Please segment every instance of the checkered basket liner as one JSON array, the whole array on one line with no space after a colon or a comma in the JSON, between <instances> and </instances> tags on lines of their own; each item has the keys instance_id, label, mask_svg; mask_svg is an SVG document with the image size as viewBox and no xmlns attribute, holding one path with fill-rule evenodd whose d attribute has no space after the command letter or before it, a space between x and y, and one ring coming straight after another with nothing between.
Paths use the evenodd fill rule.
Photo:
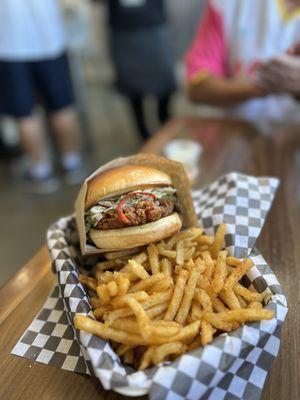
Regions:
<instances>
[{"instance_id":1,"label":"checkered basket liner","mask_svg":"<svg viewBox=\"0 0 300 400\"><path fill-rule=\"evenodd\" d=\"M75 337L75 331L71 323L68 318L68 313L65 311L64 302L60 292L59 286L55 285L54 289L50 294L40 311L12 350L12 354L26 358L34 362L40 362L45 364L49 364L55 367L74 372L89 374L93 371L89 360L87 354L83 355L84 349L81 349L79 343Z\"/></svg>"},{"instance_id":2,"label":"checkered basket liner","mask_svg":"<svg viewBox=\"0 0 300 400\"><path fill-rule=\"evenodd\" d=\"M75 331L76 337L81 346L85 358L91 362L94 374L98 377L105 389L115 389L128 386L147 389L150 399L247 399L259 399L268 371L279 350L281 326L287 313L286 299L279 282L262 256L254 246L274 197L278 182L275 178L258 178L235 173L231 173L222 177L204 189L193 192L193 197L200 225L204 227L207 234L213 234L220 223L226 223L228 231L225 238L226 249L233 255L240 257L248 255L253 260L254 266L243 279L244 286L254 288L259 292L268 294L269 300L265 307L275 311L275 319L245 324L233 332L221 334L210 344L191 351L171 362L166 362L144 371L136 371L132 367L122 365L120 359L114 352L108 342L84 332ZM79 269L89 270L98 260L96 255L83 259L80 254L75 222L73 216L61 219L49 229L47 236L50 251L68 318L72 319L77 312L92 316L91 308L87 294L78 279Z\"/></svg>"}]
</instances>

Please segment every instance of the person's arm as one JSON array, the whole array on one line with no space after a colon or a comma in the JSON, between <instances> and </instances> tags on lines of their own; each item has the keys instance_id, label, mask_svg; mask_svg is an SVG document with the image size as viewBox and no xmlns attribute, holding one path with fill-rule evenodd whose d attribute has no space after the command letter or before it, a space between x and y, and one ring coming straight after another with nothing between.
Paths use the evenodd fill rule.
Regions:
<instances>
[{"instance_id":1,"label":"person's arm","mask_svg":"<svg viewBox=\"0 0 300 400\"><path fill-rule=\"evenodd\" d=\"M212 76L213 75L207 77L197 84L194 84L187 87L187 93L188 97L192 102L203 103L216 106L230 106L257 97L263 97L268 94L265 90L249 80L243 80L235 78L227 78Z\"/></svg>"},{"instance_id":2,"label":"person's arm","mask_svg":"<svg viewBox=\"0 0 300 400\"><path fill-rule=\"evenodd\" d=\"M288 50L287 54L294 56L300 56L300 42L297 42L296 44L289 49ZM296 99L299 103L300 101L300 91L298 94L294 95L295 101Z\"/></svg>"},{"instance_id":3,"label":"person's arm","mask_svg":"<svg viewBox=\"0 0 300 400\"><path fill-rule=\"evenodd\" d=\"M245 78L244 80L228 77L228 45L224 28L223 14L221 6L223 4L217 0L209 0L207 4L205 12L194 39L185 57L186 69L186 80L187 94L190 100L194 102L200 102L213 105L224 106L236 104L250 99L256 97L260 97L266 94L260 87Z\"/></svg>"}]
</instances>

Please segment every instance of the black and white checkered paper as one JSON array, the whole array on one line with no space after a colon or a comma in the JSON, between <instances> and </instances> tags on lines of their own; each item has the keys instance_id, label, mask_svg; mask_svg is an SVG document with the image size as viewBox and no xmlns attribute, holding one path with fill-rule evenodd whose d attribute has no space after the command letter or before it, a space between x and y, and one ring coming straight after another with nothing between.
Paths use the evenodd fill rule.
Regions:
<instances>
[{"instance_id":1,"label":"black and white checkered paper","mask_svg":"<svg viewBox=\"0 0 300 400\"><path fill-rule=\"evenodd\" d=\"M278 180L273 178L258 178L232 173L222 177L204 189L192 192L199 221L209 235L214 233L220 223L226 223L228 232L225 239L226 248L232 254L238 257L249 255L255 265L242 280L245 287L253 287L260 293L264 292L268 300L265 307L275 311L275 319L246 324L233 332L221 334L212 343L189 352L172 362L166 362L145 371L136 371L131 367L122 365L119 358L114 352L108 342L84 332L75 331L77 340L80 344L85 359L92 364L93 373L98 377L105 389L117 389L121 387L133 387L148 390L150 400L209 399L259 399L268 371L279 350L280 340L280 330L287 312L286 298L278 281L260 253L254 246L256 240L260 233L278 185ZM62 218L48 230L48 245L52 256L54 269L57 273L59 286L69 321L78 313L92 315L88 298L84 288L78 280L79 269L87 269L97 261L97 256L82 260L80 253L74 217ZM27 340L26 352L30 352L31 342ZM57 346L50 351L56 352Z\"/></svg>"},{"instance_id":2,"label":"black and white checkered paper","mask_svg":"<svg viewBox=\"0 0 300 400\"><path fill-rule=\"evenodd\" d=\"M12 354L26 358L34 362L39 362L52 365L58 368L76 372L89 374L88 363L88 357L86 362L79 344L75 337L74 330L68 319L68 315L64 309L64 302L60 294L59 287L60 286L56 285L40 311L27 330L13 349Z\"/></svg>"}]
</instances>

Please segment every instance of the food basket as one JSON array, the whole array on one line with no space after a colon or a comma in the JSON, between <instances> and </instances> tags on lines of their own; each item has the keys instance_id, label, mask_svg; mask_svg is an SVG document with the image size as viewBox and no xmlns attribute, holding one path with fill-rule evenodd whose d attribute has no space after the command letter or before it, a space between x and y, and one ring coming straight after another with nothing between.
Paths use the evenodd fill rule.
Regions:
<instances>
[{"instance_id":1,"label":"food basket","mask_svg":"<svg viewBox=\"0 0 300 400\"><path fill-rule=\"evenodd\" d=\"M222 334L207 345L188 352L172 362L166 362L143 371L137 371L128 365L124 366L107 341L83 332L75 331L76 337L82 348L86 359L91 366L91 373L98 377L105 389L132 396L136 396L148 393L150 399L259 399L268 372L272 362L278 353L280 342L280 330L287 312L286 298L276 277L260 253L255 247L255 243L262 229L267 213L271 206L278 183L277 179L268 177L258 178L236 173L230 173L220 178L205 188L192 192L199 223L209 235L213 234L221 223L225 223L227 227L225 246L229 253L239 258L249 256L254 265L243 279L243 285L248 288L254 287L258 292L266 295L265 307L274 310L275 318L252 323L247 323L234 331ZM81 255L75 221L73 216L60 219L50 227L47 235L48 243L61 294L71 323L75 314L80 313L93 316L87 293L78 278L79 271L91 269L99 259L99 255L92 255L85 258Z\"/></svg>"}]
</instances>

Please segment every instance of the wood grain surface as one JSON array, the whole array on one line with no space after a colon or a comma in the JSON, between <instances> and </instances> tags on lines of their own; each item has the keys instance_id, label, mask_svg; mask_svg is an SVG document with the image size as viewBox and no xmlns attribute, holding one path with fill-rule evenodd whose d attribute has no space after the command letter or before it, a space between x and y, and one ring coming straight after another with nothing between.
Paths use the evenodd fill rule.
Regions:
<instances>
[{"instance_id":1,"label":"wood grain surface","mask_svg":"<svg viewBox=\"0 0 300 400\"><path fill-rule=\"evenodd\" d=\"M0 291L0 325L26 296L30 294L34 287L50 272L51 264L46 246L43 246L27 264L23 266L7 284L2 287Z\"/></svg>"},{"instance_id":2,"label":"wood grain surface","mask_svg":"<svg viewBox=\"0 0 300 400\"><path fill-rule=\"evenodd\" d=\"M300 241L299 237L300 225L300 135L296 128L286 126L274 129L270 137L260 135L250 126L242 122L221 120L186 118L180 118L169 123L143 147L141 151L160 153L164 145L174 137L189 137L199 141L204 149L199 165L200 173L195 186L204 185L223 174L232 171L236 171L259 176L270 175L279 177L281 182L275 201L257 245L275 273L285 290L289 304L289 313L282 331L280 354L271 367L262 396L262 400L292 400L300 398L299 384L300 380L300 370L298 350L300 343L300 296L299 292L300 270ZM10 355L10 351L32 320L47 297L53 285L54 279L50 271L49 258L44 247L0 292L0 318L2 322L0 326L0 399L44 400L53 399L57 400L68 399L90 400L95 399L126 399L116 393L104 391L98 381L94 378L65 371Z\"/></svg>"}]
</instances>

